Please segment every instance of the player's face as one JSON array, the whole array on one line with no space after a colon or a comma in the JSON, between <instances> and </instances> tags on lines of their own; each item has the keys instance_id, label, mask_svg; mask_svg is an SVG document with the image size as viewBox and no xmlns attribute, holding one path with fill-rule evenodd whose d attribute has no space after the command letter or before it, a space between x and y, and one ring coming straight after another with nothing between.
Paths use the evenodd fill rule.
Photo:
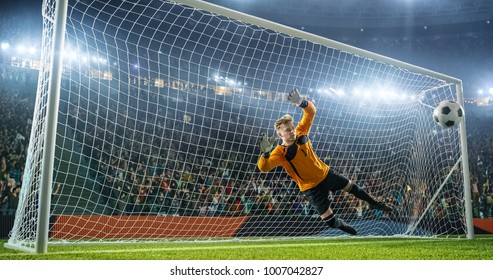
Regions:
<instances>
[{"instance_id":1,"label":"player's face","mask_svg":"<svg viewBox=\"0 0 493 280\"><path fill-rule=\"evenodd\" d=\"M283 124L279 127L278 132L279 137L281 137L281 138L285 144L291 145L295 141L296 137L296 132L293 123L286 123L288 124Z\"/></svg>"}]
</instances>

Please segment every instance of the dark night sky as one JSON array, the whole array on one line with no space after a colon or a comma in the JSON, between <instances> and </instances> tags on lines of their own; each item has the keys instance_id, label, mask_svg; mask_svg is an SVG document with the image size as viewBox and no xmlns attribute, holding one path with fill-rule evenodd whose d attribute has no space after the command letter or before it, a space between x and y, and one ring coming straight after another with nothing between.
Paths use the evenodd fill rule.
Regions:
<instances>
[{"instance_id":1,"label":"dark night sky","mask_svg":"<svg viewBox=\"0 0 493 280\"><path fill-rule=\"evenodd\" d=\"M365 32L354 32L345 36L338 34L336 29L329 30L322 27L307 27L306 31L324 36L381 54L408 62L462 79L464 83L466 95L472 97L476 95L477 88L482 86L493 87L493 82L488 82L492 74L492 60L483 54L478 60L476 53L485 53L485 49L476 49L478 44L475 39L451 43L461 45L456 48L452 45L447 45L441 36L451 32L460 32L464 34L481 32L488 35L487 39L493 36L493 24L485 24L479 21L475 24L459 24L429 28L428 32L434 36L423 37L409 27L395 30L390 34L388 29L372 30L365 30ZM41 10L42 0L23 0L7 1L0 1L0 12L17 15L22 19L26 19L37 26L38 22L41 30ZM391 49L384 45L375 44L375 42L389 36L403 36L407 33L411 34L411 40L413 34L419 35L417 38L427 44L424 49L414 48L407 52L400 49ZM242 2L230 0L232 4L236 3L235 9L245 8L254 15L255 11L249 8L248 1ZM283 24L288 24L296 28L301 28L302 17L288 22L278 21ZM438 51L429 49L433 47L435 43L438 49L444 44L448 47ZM222 2L218 0L212 0L208 2ZM269 19L276 21L275 17ZM419 26L419 22L414 24ZM285 15L281 18L286 19ZM471 44L466 46L463 44Z\"/></svg>"}]
</instances>

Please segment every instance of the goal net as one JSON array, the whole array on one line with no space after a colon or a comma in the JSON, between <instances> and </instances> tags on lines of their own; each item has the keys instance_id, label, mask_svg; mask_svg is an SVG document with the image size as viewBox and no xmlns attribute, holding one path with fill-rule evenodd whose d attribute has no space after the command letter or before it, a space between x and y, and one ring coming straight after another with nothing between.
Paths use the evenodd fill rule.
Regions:
<instances>
[{"instance_id":1,"label":"goal net","mask_svg":"<svg viewBox=\"0 0 493 280\"><path fill-rule=\"evenodd\" d=\"M43 6L44 21L42 63L29 148L19 206L8 246L35 250L40 204L50 203L48 243L180 240L235 240L247 238L315 238L341 236L343 232L326 227L294 183L281 168L262 174L257 167L260 134L266 132L272 136L274 120L289 112L298 123L303 111L287 102L286 93L295 88L316 105L317 113L309 137L318 156L334 170L350 178L374 196L396 206L392 213L371 209L367 203L341 192L331 193L332 208L339 216L358 230L358 236L418 236L461 235L467 233L465 188L461 136L466 126L443 129L433 121L432 110L442 100L461 100L461 81L453 78L311 34L201 1L138 0L134 1L69 1L67 16L53 170L42 169L47 110L49 67L53 60L53 43L56 1L45 0ZM41 172L54 172L48 201L39 199Z\"/></svg>"}]
</instances>

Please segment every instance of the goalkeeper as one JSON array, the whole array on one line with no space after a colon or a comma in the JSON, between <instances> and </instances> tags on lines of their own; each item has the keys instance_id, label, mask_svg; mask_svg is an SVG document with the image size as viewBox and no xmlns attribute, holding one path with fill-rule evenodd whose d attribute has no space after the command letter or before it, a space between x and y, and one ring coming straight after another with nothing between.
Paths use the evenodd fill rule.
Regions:
<instances>
[{"instance_id":1,"label":"goalkeeper","mask_svg":"<svg viewBox=\"0 0 493 280\"><path fill-rule=\"evenodd\" d=\"M320 216L330 227L339 229L345 232L353 235L357 234L356 230L341 219L335 216L330 206L329 195L329 191L335 191L342 190L354 195L358 198L368 202L371 207L385 211L392 211L392 207L382 202L375 200L366 190L355 184L348 179L334 172L331 168L318 158L313 149L308 136L316 111L315 107L312 102L302 99L298 91L295 89L288 94L288 99L296 105L303 109L303 116L300 123L295 127L292 116L286 114L276 121L274 126L278 137L280 137L282 141L281 145L274 146L277 136L268 137L267 134L263 134L260 145L262 153L258 162L258 168L263 172L267 172L278 166L283 166L286 171L297 184L301 191Z\"/></svg>"}]
</instances>

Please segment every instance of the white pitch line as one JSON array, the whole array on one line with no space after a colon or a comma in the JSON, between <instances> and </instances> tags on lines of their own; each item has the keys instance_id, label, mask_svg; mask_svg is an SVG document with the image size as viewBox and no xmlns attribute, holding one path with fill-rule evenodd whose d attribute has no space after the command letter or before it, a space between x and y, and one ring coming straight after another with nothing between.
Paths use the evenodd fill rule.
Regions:
<instances>
[{"instance_id":1,"label":"white pitch line","mask_svg":"<svg viewBox=\"0 0 493 280\"><path fill-rule=\"evenodd\" d=\"M398 240L382 240L384 239L376 241L375 240L360 242L348 242L350 243L343 242L333 243L329 242L325 243L321 242L311 243L296 243L266 244L253 244L243 245L240 243L231 243L231 245L222 246L180 247L176 247L168 248L164 247L156 248L128 249L112 249L108 250L80 251L53 252L49 252L45 255L74 255L92 253L102 254L121 253L141 252L180 251L219 250L235 248L236 249L241 248L245 249L266 248L284 248L295 247L318 246L345 246L370 244L380 243L378 244L393 243L397 243L416 242L416 239L404 240L406 239ZM423 239L418 242L455 241L465 242L465 239ZM32 253L20 253L15 256L24 256L33 255ZM12 256L12 254L0 254L0 257ZM109 244L101 244L106 246Z\"/></svg>"}]
</instances>

